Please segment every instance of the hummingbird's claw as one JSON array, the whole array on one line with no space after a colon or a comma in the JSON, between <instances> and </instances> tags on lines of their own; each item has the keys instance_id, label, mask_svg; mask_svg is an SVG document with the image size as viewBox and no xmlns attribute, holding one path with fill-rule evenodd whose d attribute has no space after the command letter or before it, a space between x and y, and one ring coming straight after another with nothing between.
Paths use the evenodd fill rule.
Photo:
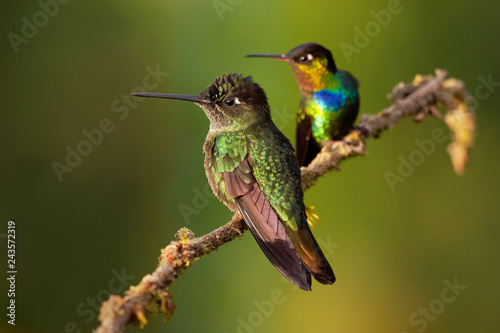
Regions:
<instances>
[{"instance_id":1,"label":"hummingbird's claw","mask_svg":"<svg viewBox=\"0 0 500 333\"><path fill-rule=\"evenodd\" d=\"M314 211L316 208L316 206L312 205L310 206L305 206L305 210L307 217L307 222L310 227L313 228L315 224L319 224L319 215L314 212Z\"/></svg>"}]
</instances>

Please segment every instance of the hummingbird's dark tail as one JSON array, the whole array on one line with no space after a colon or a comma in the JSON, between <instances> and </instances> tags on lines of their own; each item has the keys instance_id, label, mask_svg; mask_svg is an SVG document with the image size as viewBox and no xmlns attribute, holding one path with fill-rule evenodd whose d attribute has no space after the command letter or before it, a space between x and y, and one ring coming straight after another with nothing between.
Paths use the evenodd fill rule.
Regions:
<instances>
[{"instance_id":1,"label":"hummingbird's dark tail","mask_svg":"<svg viewBox=\"0 0 500 333\"><path fill-rule=\"evenodd\" d=\"M333 271L322 251L308 227L306 227L292 232L291 238L295 244L295 249L306 267L318 282L323 284L330 285L334 283L336 279Z\"/></svg>"},{"instance_id":2,"label":"hummingbird's dark tail","mask_svg":"<svg viewBox=\"0 0 500 333\"><path fill-rule=\"evenodd\" d=\"M263 252L273 265L286 279L299 288L307 291L311 291L311 274L293 247L293 243L288 236L283 225L279 220L276 214L272 209L267 201L263 201L262 211L254 208L250 203L249 197L245 197L235 199L235 201L250 230ZM273 215L269 220L265 220L262 216L268 216Z\"/></svg>"}]
</instances>

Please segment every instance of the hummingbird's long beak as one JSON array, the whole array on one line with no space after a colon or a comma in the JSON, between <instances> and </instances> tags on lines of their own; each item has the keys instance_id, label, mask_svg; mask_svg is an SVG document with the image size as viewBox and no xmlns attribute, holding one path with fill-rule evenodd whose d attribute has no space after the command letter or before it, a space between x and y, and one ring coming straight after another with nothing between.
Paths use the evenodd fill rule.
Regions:
<instances>
[{"instance_id":1,"label":"hummingbird's long beak","mask_svg":"<svg viewBox=\"0 0 500 333\"><path fill-rule=\"evenodd\" d=\"M208 103L209 101L204 100L194 95L169 94L158 93L140 92L134 92L136 93L131 93L132 96L144 97L159 98L169 99L180 100L189 101L197 103Z\"/></svg>"},{"instance_id":2,"label":"hummingbird's long beak","mask_svg":"<svg viewBox=\"0 0 500 333\"><path fill-rule=\"evenodd\" d=\"M288 56L285 54L248 54L250 55L246 55L246 57L258 57L271 58L287 61L289 60Z\"/></svg>"}]
</instances>

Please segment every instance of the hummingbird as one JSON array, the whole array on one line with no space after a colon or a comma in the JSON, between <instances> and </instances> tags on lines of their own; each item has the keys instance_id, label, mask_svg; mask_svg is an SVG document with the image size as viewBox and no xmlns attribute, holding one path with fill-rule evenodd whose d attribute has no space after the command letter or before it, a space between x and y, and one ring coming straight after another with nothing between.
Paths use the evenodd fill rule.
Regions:
<instances>
[{"instance_id":1,"label":"hummingbird","mask_svg":"<svg viewBox=\"0 0 500 333\"><path fill-rule=\"evenodd\" d=\"M360 103L358 90L359 83L353 75L346 71L338 70L330 51L319 44L313 43L308 43L297 46L285 54L251 54L246 57L263 57L284 60L289 64L298 83L301 95L300 105L297 114L297 123L296 138L297 156L300 166L307 166L315 157L326 143L343 138L352 128L357 117Z\"/></svg>"},{"instance_id":2,"label":"hummingbird","mask_svg":"<svg viewBox=\"0 0 500 333\"><path fill-rule=\"evenodd\" d=\"M271 118L269 105L265 91L250 76L244 77L240 74L232 73L220 76L199 95L186 95L147 93L133 93L132 95L144 97L152 97L190 101L202 108L210 121L210 128L203 147L205 172L214 194L233 212L239 211L252 234L260 247L269 260L280 273L294 285L304 290L311 290L311 273L321 284L334 284L335 276L331 267L315 239L307 223L301 183L301 172L291 143L275 125Z\"/></svg>"}]
</instances>

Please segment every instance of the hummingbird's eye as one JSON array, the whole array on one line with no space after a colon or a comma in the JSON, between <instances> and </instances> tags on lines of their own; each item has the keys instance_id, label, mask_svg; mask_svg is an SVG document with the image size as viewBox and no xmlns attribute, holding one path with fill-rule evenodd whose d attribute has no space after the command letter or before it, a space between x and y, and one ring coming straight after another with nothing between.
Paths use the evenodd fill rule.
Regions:
<instances>
[{"instance_id":1,"label":"hummingbird's eye","mask_svg":"<svg viewBox=\"0 0 500 333\"><path fill-rule=\"evenodd\" d=\"M234 105L235 104L239 104L242 102L236 97L234 98L229 98L224 101L225 104L230 107Z\"/></svg>"},{"instance_id":2,"label":"hummingbird's eye","mask_svg":"<svg viewBox=\"0 0 500 333\"><path fill-rule=\"evenodd\" d=\"M302 55L299 59L300 62L305 62L309 61L313 59L313 55L312 54L308 54L306 55Z\"/></svg>"}]
</instances>

